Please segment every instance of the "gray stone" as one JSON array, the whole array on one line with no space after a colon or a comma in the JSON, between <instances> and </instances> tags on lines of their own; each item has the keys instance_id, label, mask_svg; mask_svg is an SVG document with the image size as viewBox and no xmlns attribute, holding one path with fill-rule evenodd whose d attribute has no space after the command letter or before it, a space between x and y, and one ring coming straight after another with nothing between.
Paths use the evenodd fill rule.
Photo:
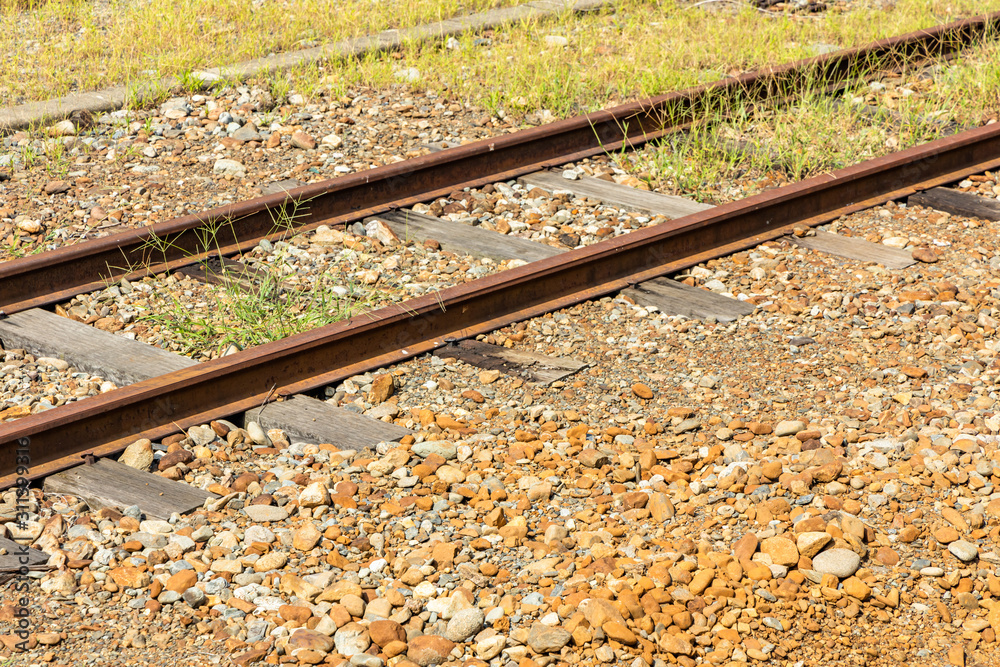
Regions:
<instances>
[{"instance_id":1,"label":"gray stone","mask_svg":"<svg viewBox=\"0 0 1000 667\"><path fill-rule=\"evenodd\" d=\"M188 430L187 435L196 446L201 446L206 445L214 441L217 437L214 431L209 426L194 426Z\"/></svg>"},{"instance_id":2,"label":"gray stone","mask_svg":"<svg viewBox=\"0 0 1000 667\"><path fill-rule=\"evenodd\" d=\"M241 163L237 161L229 159L218 159L214 164L213 171L225 175L230 175L236 177L243 177L246 173L246 167Z\"/></svg>"},{"instance_id":3,"label":"gray stone","mask_svg":"<svg viewBox=\"0 0 1000 667\"><path fill-rule=\"evenodd\" d=\"M701 425L700 419L690 418L684 420L675 427L674 429L677 434L699 429Z\"/></svg>"},{"instance_id":4,"label":"gray stone","mask_svg":"<svg viewBox=\"0 0 1000 667\"><path fill-rule=\"evenodd\" d=\"M349 658L355 655L365 652L371 644L369 634L366 628L358 623L353 622L345 625L338 630L334 636L334 641L337 652L344 656Z\"/></svg>"},{"instance_id":5,"label":"gray stone","mask_svg":"<svg viewBox=\"0 0 1000 667\"><path fill-rule=\"evenodd\" d=\"M165 605L174 603L181 599L181 594L174 591L165 590L160 593L157 599L158 602Z\"/></svg>"},{"instance_id":6,"label":"gray stone","mask_svg":"<svg viewBox=\"0 0 1000 667\"><path fill-rule=\"evenodd\" d=\"M531 628L527 640L529 647L537 653L554 653L559 651L568 644L572 637L571 633L560 627L549 627L540 623L536 623Z\"/></svg>"},{"instance_id":7,"label":"gray stone","mask_svg":"<svg viewBox=\"0 0 1000 667\"><path fill-rule=\"evenodd\" d=\"M255 525L247 528L244 534L244 543L260 542L269 544L275 541L276 538L274 533L266 527Z\"/></svg>"},{"instance_id":8,"label":"gray stone","mask_svg":"<svg viewBox=\"0 0 1000 667\"><path fill-rule=\"evenodd\" d=\"M161 549L167 545L169 539L167 535L160 533L153 533L141 531L133 534L128 539L140 542L144 548Z\"/></svg>"},{"instance_id":9,"label":"gray stone","mask_svg":"<svg viewBox=\"0 0 1000 667\"><path fill-rule=\"evenodd\" d=\"M411 449L413 453L423 458L433 454L437 454L447 460L456 458L457 454L457 447L453 444L446 441L427 441L414 444Z\"/></svg>"},{"instance_id":10,"label":"gray stone","mask_svg":"<svg viewBox=\"0 0 1000 667\"><path fill-rule=\"evenodd\" d=\"M485 620L484 614L479 608L471 608L459 611L454 615L448 623L445 633L446 638L455 642L465 642L481 630Z\"/></svg>"},{"instance_id":11,"label":"gray stone","mask_svg":"<svg viewBox=\"0 0 1000 667\"><path fill-rule=\"evenodd\" d=\"M814 569L822 574L832 574L842 579L852 576L860 567L860 556L849 549L835 548L817 554L812 560Z\"/></svg>"},{"instance_id":12,"label":"gray stone","mask_svg":"<svg viewBox=\"0 0 1000 667\"><path fill-rule=\"evenodd\" d=\"M190 537L196 542L206 542L215 534L212 528L208 526L201 526L193 531Z\"/></svg>"},{"instance_id":13,"label":"gray stone","mask_svg":"<svg viewBox=\"0 0 1000 667\"><path fill-rule=\"evenodd\" d=\"M256 522L268 522L281 521L285 519L289 516L288 512L284 509L276 506L260 505L249 505L243 509L244 513L252 520Z\"/></svg>"},{"instance_id":14,"label":"gray stone","mask_svg":"<svg viewBox=\"0 0 1000 667\"><path fill-rule=\"evenodd\" d=\"M969 562L975 560L978 556L978 550L975 545L965 540L959 540L949 544L948 549L955 557L964 562Z\"/></svg>"},{"instance_id":15,"label":"gray stone","mask_svg":"<svg viewBox=\"0 0 1000 667\"><path fill-rule=\"evenodd\" d=\"M785 421L781 421L775 426L774 433L775 436L780 437L792 436L808 428L805 422L796 420L792 421L787 420Z\"/></svg>"},{"instance_id":16,"label":"gray stone","mask_svg":"<svg viewBox=\"0 0 1000 667\"><path fill-rule=\"evenodd\" d=\"M261 141L261 138L254 124L252 123L247 123L231 134L231 137L236 140L245 142L256 141Z\"/></svg>"},{"instance_id":17,"label":"gray stone","mask_svg":"<svg viewBox=\"0 0 1000 667\"><path fill-rule=\"evenodd\" d=\"M271 447L273 444L261 426L257 422L251 421L246 424L246 430L253 442L259 445L267 447Z\"/></svg>"},{"instance_id":18,"label":"gray stone","mask_svg":"<svg viewBox=\"0 0 1000 667\"><path fill-rule=\"evenodd\" d=\"M197 608L205 604L207 597L204 591L196 587L191 587L183 593L182 598L193 608Z\"/></svg>"}]
</instances>

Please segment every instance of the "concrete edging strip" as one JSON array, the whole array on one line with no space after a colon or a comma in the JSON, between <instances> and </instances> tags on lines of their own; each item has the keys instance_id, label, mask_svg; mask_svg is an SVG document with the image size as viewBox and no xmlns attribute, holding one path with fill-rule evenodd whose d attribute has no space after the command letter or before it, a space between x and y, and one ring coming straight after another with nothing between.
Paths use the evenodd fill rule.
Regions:
<instances>
[{"instance_id":1,"label":"concrete edging strip","mask_svg":"<svg viewBox=\"0 0 1000 667\"><path fill-rule=\"evenodd\" d=\"M583 12L593 11L615 4L615 0L534 0L524 4L407 28L388 30L372 35L340 41L307 49L276 54L231 65L193 72L194 76L207 83L219 79L239 79L268 74L302 65L336 58L357 57L400 48L405 42L443 39L473 30L485 30L521 21L554 15L564 11ZM103 90L77 93L42 101L31 102L0 110L0 135L29 127L36 127L62 120L77 112L104 113L120 109L125 106L128 90L126 86L115 86ZM166 90L180 83L175 77L165 77L158 82Z\"/></svg>"}]
</instances>

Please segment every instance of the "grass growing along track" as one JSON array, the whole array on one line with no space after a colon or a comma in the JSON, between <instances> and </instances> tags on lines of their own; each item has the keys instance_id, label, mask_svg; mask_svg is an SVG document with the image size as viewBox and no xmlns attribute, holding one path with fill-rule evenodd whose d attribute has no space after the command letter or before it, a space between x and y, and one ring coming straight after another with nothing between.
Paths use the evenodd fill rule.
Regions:
<instances>
[{"instance_id":1,"label":"grass growing along track","mask_svg":"<svg viewBox=\"0 0 1000 667\"><path fill-rule=\"evenodd\" d=\"M250 1L246 0L25 0L0 3L0 104L4 106L121 84L147 84L167 75L181 76L187 72L382 31L436 21L493 8L520 4L523 0L339 0L335 5L323 0Z\"/></svg>"}]
</instances>

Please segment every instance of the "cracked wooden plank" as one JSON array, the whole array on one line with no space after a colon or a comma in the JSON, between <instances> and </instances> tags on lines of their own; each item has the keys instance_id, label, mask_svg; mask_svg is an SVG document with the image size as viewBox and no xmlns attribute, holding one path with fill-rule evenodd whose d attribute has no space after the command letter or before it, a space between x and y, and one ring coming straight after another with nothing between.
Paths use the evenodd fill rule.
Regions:
<instances>
[{"instance_id":1,"label":"cracked wooden plank","mask_svg":"<svg viewBox=\"0 0 1000 667\"><path fill-rule=\"evenodd\" d=\"M867 241L861 238L853 237L847 237L827 232L817 231L814 236L797 237L793 236L784 237L789 241L797 245L817 251L864 262L878 263L890 269L900 269L912 266L915 262L910 252L880 244Z\"/></svg>"},{"instance_id":2,"label":"cracked wooden plank","mask_svg":"<svg viewBox=\"0 0 1000 667\"><path fill-rule=\"evenodd\" d=\"M378 220L384 223L401 239L422 242L429 239L440 243L441 249L455 254L488 257L495 260L519 259L529 262L550 257L564 251L537 242L450 220L444 220L406 210L398 210L371 217L365 220Z\"/></svg>"},{"instance_id":3,"label":"cracked wooden plank","mask_svg":"<svg viewBox=\"0 0 1000 667\"><path fill-rule=\"evenodd\" d=\"M82 465L46 478L44 488L46 493L71 495L81 498L94 512L108 506L119 510L136 504L142 513L148 517L166 520L174 513L184 514L202 507L207 499L219 497L214 494L184 483L170 480L160 476L136 469L110 459L100 459L90 465Z\"/></svg>"},{"instance_id":4,"label":"cracked wooden plank","mask_svg":"<svg viewBox=\"0 0 1000 667\"><path fill-rule=\"evenodd\" d=\"M908 199L908 205L917 205L955 215L992 221L1000 221L1000 201L975 194L939 187L912 195Z\"/></svg>"},{"instance_id":5,"label":"cracked wooden plank","mask_svg":"<svg viewBox=\"0 0 1000 667\"><path fill-rule=\"evenodd\" d=\"M486 370L498 370L506 374L534 383L547 384L574 374L590 364L569 358L548 356L533 352L500 346L474 340L463 340L435 350L434 355L443 359L452 357Z\"/></svg>"},{"instance_id":6,"label":"cracked wooden plank","mask_svg":"<svg viewBox=\"0 0 1000 667\"><path fill-rule=\"evenodd\" d=\"M751 313L756 309L753 304L712 292L706 289L695 287L667 278L658 278L635 285L621 293L642 306L655 305L661 312L680 315L690 318L704 319L713 318L720 322L730 322Z\"/></svg>"},{"instance_id":7,"label":"cracked wooden plank","mask_svg":"<svg viewBox=\"0 0 1000 667\"><path fill-rule=\"evenodd\" d=\"M552 192L567 191L578 197L586 197L599 200L607 204L628 210L653 215L662 215L672 219L681 217L712 208L713 206L696 202L686 198L646 191L592 177L583 176L575 180L566 179L558 173L550 171L543 171L523 176L518 180L523 184Z\"/></svg>"},{"instance_id":8,"label":"cracked wooden plank","mask_svg":"<svg viewBox=\"0 0 1000 667\"><path fill-rule=\"evenodd\" d=\"M355 450L374 447L377 443L384 441L396 441L411 433L408 429L361 414L348 409L333 406L323 401L301 395L297 395L286 401L274 402L246 413L245 422L255 421L265 430L275 428L282 429L292 441L333 444L339 448Z\"/></svg>"}]
</instances>

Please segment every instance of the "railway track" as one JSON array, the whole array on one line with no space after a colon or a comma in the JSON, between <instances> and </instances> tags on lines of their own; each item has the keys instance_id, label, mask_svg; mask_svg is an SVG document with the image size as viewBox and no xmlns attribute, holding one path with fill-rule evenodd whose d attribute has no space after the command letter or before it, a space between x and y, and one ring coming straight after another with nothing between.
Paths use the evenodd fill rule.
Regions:
<instances>
[{"instance_id":1,"label":"railway track","mask_svg":"<svg viewBox=\"0 0 1000 667\"><path fill-rule=\"evenodd\" d=\"M46 476L44 493L2 493L6 531L30 550L0 536L0 582L21 576L0 601L23 606L24 560L45 611L32 633L28 656L59 660L50 648L99 663L98 644L119 662L207 664L391 664L403 657L415 663L630 664L878 664L933 662L947 651L951 664L994 664L1000 632L996 578L1000 468L996 468L997 282L991 274L1000 264L987 222L1000 220L1000 130L991 125L725 206L711 207L586 177L596 161L489 184L530 211L557 201L582 216L604 207L668 221L648 226L612 214L599 223L616 238L571 250L513 237L401 206L360 217L370 237L398 235L390 260L433 238L461 264L468 255L527 262L522 266L289 339L203 364L31 307L12 307L0 327L3 342L56 354L78 338L94 343L69 365L127 387L0 425L0 449L29 457L32 478ZM15 496L30 512L23 526L10 518ZM454 193L447 199L481 202L482 190ZM104 458L127 444L127 465ZM326 402L299 395L313 387L325 388ZM332 405L393 417L389 424ZM223 418L245 410L245 430ZM371 398L395 381L393 400ZM252 272L226 258L240 280Z\"/></svg>"},{"instance_id":2,"label":"railway track","mask_svg":"<svg viewBox=\"0 0 1000 667\"><path fill-rule=\"evenodd\" d=\"M555 309L624 290L643 291L642 283L790 233L795 227L819 225L855 211L931 189L1000 166L1000 127L987 126L735 203L674 217L673 221L587 247L538 260L521 267L241 353L143 380L104 395L0 425L0 486L9 487L18 479L16 442L30 442L31 478L41 478L80 464L84 456L108 456L122 451L139 433L156 440L181 430L322 387ZM207 259L198 241L202 226L224 220L214 253L236 254L270 235L277 212L308 200L309 214L294 221L299 231L325 224L342 224L388 213L460 189L520 177L608 151L633 148L663 136L697 119L699 113L739 93L753 100L790 95L806 82L820 80L834 87L846 84L867 64L891 55L907 58L946 54L996 29L1000 15L990 15L585 116L263 198L0 265L0 307L9 315L54 303L135 274L113 266L147 266L150 272L173 270ZM170 241L162 264L151 260L148 241L155 234Z\"/></svg>"}]
</instances>

